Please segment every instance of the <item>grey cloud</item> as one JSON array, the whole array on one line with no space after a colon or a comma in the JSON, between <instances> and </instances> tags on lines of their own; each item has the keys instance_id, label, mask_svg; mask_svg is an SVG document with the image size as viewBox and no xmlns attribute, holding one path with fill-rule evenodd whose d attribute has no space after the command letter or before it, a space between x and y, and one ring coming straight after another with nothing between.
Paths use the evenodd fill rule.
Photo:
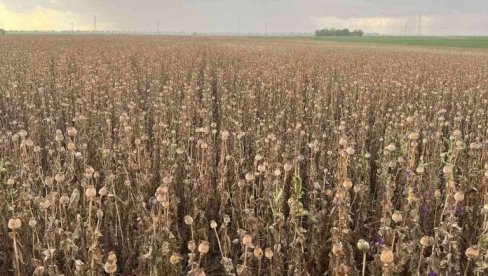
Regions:
<instances>
[{"instance_id":1,"label":"grey cloud","mask_svg":"<svg viewBox=\"0 0 488 276\"><path fill-rule=\"evenodd\" d=\"M240 14L241 32L264 32L264 23L268 21L269 31L312 31L316 26L316 18L330 17L348 19L385 17L396 19L392 22L409 20L414 24L419 12L428 17L432 18L431 22L432 26L426 26L426 30L430 29L433 34L448 33L450 24L455 26L457 33L464 29L468 33L488 34L488 30L483 22L488 22L488 1L484 0L457 1L453 0L401 0L249 0L107 0L46 0L42 1L30 0L1 0L10 10L18 12L26 12L40 7L60 11L71 11L76 19L88 21L96 14L100 22L111 22L117 29L134 30L151 30L155 28L155 22L160 21L161 29L168 30L203 31L235 31L237 27L237 15ZM388 28L394 30L399 29L396 25Z\"/></svg>"}]
</instances>

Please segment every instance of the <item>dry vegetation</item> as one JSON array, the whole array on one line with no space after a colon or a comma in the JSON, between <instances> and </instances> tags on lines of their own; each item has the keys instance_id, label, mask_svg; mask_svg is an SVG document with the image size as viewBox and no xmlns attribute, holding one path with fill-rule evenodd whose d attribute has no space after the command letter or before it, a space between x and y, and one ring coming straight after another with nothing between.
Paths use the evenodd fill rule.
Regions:
<instances>
[{"instance_id":1,"label":"dry vegetation","mask_svg":"<svg viewBox=\"0 0 488 276\"><path fill-rule=\"evenodd\" d=\"M19 36L0 39L0 275L232 275L488 275L488 53L484 51L334 45L277 41L196 38Z\"/></svg>"}]
</instances>

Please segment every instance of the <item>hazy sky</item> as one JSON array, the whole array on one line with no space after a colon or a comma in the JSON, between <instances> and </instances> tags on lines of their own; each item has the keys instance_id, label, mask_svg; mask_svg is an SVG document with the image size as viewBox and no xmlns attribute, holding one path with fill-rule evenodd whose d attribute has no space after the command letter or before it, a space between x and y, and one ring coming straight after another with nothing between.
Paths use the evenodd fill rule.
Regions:
<instances>
[{"instance_id":1,"label":"hazy sky","mask_svg":"<svg viewBox=\"0 0 488 276\"><path fill-rule=\"evenodd\" d=\"M130 0L0 0L0 28L21 30L70 30L72 21L76 30L93 30L93 15L97 16L98 30L115 30L156 31L156 22L160 21L160 31L234 32L238 30L238 17L241 32L263 33L267 21L269 32L311 32L315 29L325 27L361 29L367 32L378 32L386 34L402 34L407 23L407 33L416 35L417 31L419 13L422 12L422 34L447 35L488 35L488 0L312 0Z\"/></svg>"}]
</instances>

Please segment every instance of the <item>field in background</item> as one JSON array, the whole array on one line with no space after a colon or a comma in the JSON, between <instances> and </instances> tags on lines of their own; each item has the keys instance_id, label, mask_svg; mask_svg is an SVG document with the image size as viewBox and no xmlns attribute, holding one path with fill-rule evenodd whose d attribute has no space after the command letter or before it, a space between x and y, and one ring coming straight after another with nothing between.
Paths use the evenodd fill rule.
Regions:
<instances>
[{"instance_id":1,"label":"field in background","mask_svg":"<svg viewBox=\"0 0 488 276\"><path fill-rule=\"evenodd\" d=\"M301 38L313 40L317 41L332 42L372 43L383 44L406 45L429 46L449 47L472 48L488 48L488 37L481 37L469 36L465 37L457 36L450 37L410 36L374 36L352 37L320 37L312 36L310 37L299 37Z\"/></svg>"}]
</instances>

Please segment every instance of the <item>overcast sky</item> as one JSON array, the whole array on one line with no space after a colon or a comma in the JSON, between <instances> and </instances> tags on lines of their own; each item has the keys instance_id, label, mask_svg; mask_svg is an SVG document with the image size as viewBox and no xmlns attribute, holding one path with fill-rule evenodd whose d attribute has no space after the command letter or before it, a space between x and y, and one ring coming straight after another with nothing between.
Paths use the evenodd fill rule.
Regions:
<instances>
[{"instance_id":1,"label":"overcast sky","mask_svg":"<svg viewBox=\"0 0 488 276\"><path fill-rule=\"evenodd\" d=\"M94 0L0 0L0 27L10 30L70 30L72 21L75 30L93 30L93 15L97 17L98 30L156 31L156 25L159 20L161 31L212 32L237 32L239 20L241 32L254 33L263 33L268 22L268 32L312 32L316 29L325 27L361 29L367 32L378 32L384 34L402 34L407 23L407 34L417 34L419 13L422 12L422 35L488 35L488 0L312 0Z\"/></svg>"}]
</instances>

